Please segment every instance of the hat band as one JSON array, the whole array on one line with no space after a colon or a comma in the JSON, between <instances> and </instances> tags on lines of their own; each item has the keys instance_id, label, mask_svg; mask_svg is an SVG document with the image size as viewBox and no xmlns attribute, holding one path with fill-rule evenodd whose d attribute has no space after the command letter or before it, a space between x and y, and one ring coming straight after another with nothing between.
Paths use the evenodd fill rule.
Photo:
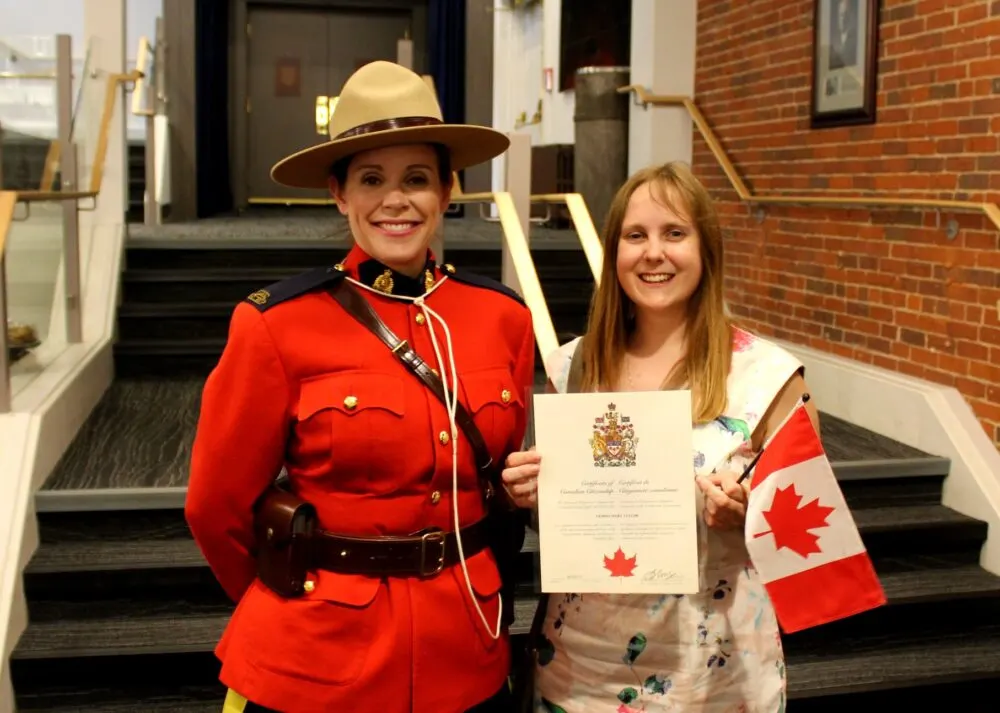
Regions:
<instances>
[{"instance_id":1,"label":"hat band","mask_svg":"<svg viewBox=\"0 0 1000 713\"><path fill-rule=\"evenodd\" d=\"M379 120L360 125L347 130L337 135L333 140L338 140L375 132L405 128L443 124L442 120L432 117L413 116Z\"/></svg>"}]
</instances>

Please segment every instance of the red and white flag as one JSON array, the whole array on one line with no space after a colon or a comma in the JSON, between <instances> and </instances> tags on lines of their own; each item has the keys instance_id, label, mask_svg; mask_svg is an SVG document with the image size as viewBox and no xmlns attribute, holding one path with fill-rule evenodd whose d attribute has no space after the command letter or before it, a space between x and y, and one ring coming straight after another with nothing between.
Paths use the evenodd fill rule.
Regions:
<instances>
[{"instance_id":1,"label":"red and white flag","mask_svg":"<svg viewBox=\"0 0 1000 713\"><path fill-rule=\"evenodd\" d=\"M886 604L885 596L817 433L801 402L765 446L753 473L746 517L746 542L752 562L764 583L782 630L790 633L850 616Z\"/></svg>"}]
</instances>

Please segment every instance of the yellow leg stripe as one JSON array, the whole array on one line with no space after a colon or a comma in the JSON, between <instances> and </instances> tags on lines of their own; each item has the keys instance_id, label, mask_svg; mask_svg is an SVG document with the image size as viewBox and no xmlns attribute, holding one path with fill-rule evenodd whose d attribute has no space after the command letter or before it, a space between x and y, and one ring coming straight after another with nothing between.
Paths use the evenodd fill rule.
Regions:
<instances>
[{"instance_id":1,"label":"yellow leg stripe","mask_svg":"<svg viewBox=\"0 0 1000 713\"><path fill-rule=\"evenodd\" d=\"M222 713L243 713L247 702L245 698L233 690L229 689L223 707Z\"/></svg>"}]
</instances>

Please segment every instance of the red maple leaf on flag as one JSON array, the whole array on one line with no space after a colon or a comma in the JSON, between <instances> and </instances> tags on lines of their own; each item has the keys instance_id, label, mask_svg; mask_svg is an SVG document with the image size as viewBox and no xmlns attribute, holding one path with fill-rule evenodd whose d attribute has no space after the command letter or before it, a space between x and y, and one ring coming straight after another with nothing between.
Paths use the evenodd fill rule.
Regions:
<instances>
[{"instance_id":1,"label":"red maple leaf on flag","mask_svg":"<svg viewBox=\"0 0 1000 713\"><path fill-rule=\"evenodd\" d=\"M818 546L818 536L809 531L830 525L825 521L835 508L820 505L818 498L800 507L802 496L796 493L794 483L784 488L777 488L770 509L762 513L772 530L754 534L755 538L769 534L773 534L776 549L786 548L795 552L804 558L813 553L819 553L823 551Z\"/></svg>"},{"instance_id":2,"label":"red maple leaf on flag","mask_svg":"<svg viewBox=\"0 0 1000 713\"><path fill-rule=\"evenodd\" d=\"M623 551L620 546L611 558L604 556L604 567L609 570L612 576L618 576L622 577L631 576L636 566L636 556L634 555L630 558L626 558Z\"/></svg>"}]
</instances>

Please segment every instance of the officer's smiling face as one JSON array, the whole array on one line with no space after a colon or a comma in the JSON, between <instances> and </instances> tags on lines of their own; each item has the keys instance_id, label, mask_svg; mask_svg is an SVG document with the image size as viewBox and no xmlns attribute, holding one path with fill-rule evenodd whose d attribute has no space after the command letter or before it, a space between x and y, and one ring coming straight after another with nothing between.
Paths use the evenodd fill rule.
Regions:
<instances>
[{"instance_id":1,"label":"officer's smiling face","mask_svg":"<svg viewBox=\"0 0 1000 713\"><path fill-rule=\"evenodd\" d=\"M331 182L331 190L341 212L347 216L354 239L368 255L400 273L415 276L419 274L425 263L428 246L450 201L450 187L441 183L437 153L431 146L422 144L389 147L362 152L353 157L348 168L346 181L343 187Z\"/></svg>"}]
</instances>

